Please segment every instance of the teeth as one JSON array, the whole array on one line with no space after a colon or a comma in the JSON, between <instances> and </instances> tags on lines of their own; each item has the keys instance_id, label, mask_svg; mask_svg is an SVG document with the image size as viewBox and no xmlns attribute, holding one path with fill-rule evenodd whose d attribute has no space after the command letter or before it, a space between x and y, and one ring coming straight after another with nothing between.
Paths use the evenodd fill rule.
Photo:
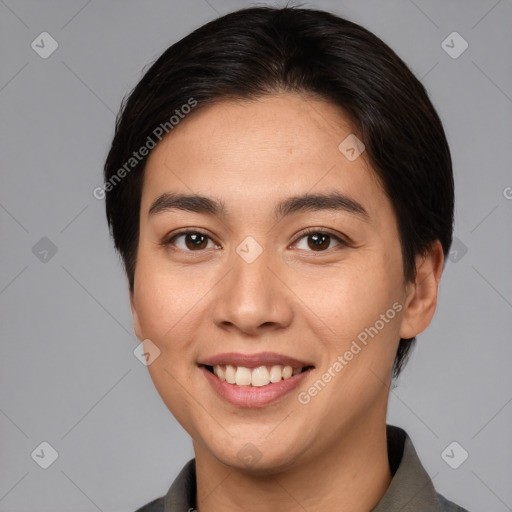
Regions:
<instances>
[{"instance_id":1,"label":"teeth","mask_svg":"<svg viewBox=\"0 0 512 512\"><path fill-rule=\"evenodd\" d=\"M270 371L270 381L273 383L278 382L283 379L282 378L282 367L278 365L272 366L272 367Z\"/></svg>"},{"instance_id":2,"label":"teeth","mask_svg":"<svg viewBox=\"0 0 512 512\"><path fill-rule=\"evenodd\" d=\"M231 384L235 384L236 380L236 368L230 365L227 365L225 371L225 376L226 382L230 383Z\"/></svg>"},{"instance_id":3,"label":"teeth","mask_svg":"<svg viewBox=\"0 0 512 512\"><path fill-rule=\"evenodd\" d=\"M214 367L214 372L217 377L222 381L225 381L226 379L226 378L225 374L220 365L218 365Z\"/></svg>"},{"instance_id":4,"label":"teeth","mask_svg":"<svg viewBox=\"0 0 512 512\"><path fill-rule=\"evenodd\" d=\"M262 367L255 368L252 372L251 378L251 382L252 386L258 386L258 387L266 385L270 382L270 376L269 372L265 366L260 366Z\"/></svg>"},{"instance_id":5,"label":"teeth","mask_svg":"<svg viewBox=\"0 0 512 512\"><path fill-rule=\"evenodd\" d=\"M285 366L283 369L282 373L283 379L287 379L291 377L292 375L293 370L291 366Z\"/></svg>"},{"instance_id":6,"label":"teeth","mask_svg":"<svg viewBox=\"0 0 512 512\"><path fill-rule=\"evenodd\" d=\"M261 387L273 383L279 382L284 379L285 380L301 372L303 368L293 368L290 366L274 365L270 367L262 366L252 369L246 367L227 365L224 367L220 365L215 365L213 369L214 374L222 381L241 386L248 386Z\"/></svg>"},{"instance_id":7,"label":"teeth","mask_svg":"<svg viewBox=\"0 0 512 512\"><path fill-rule=\"evenodd\" d=\"M251 385L251 370L247 368L243 367L238 367L236 371L236 384L240 386L247 386Z\"/></svg>"}]
</instances>

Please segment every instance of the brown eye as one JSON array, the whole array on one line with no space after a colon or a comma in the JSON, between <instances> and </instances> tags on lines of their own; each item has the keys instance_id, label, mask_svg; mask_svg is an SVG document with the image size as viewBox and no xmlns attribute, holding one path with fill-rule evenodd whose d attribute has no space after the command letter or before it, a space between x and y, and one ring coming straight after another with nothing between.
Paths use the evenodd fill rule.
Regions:
<instances>
[{"instance_id":1,"label":"brown eye","mask_svg":"<svg viewBox=\"0 0 512 512\"><path fill-rule=\"evenodd\" d=\"M173 245L179 249L186 251L199 251L208 248L208 242L211 242L211 239L206 235L202 233L198 232L186 232L180 233L174 236L165 243L165 245Z\"/></svg>"},{"instance_id":2,"label":"brown eye","mask_svg":"<svg viewBox=\"0 0 512 512\"><path fill-rule=\"evenodd\" d=\"M328 249L330 242L330 236L325 234L319 233L315 233L317 234L307 235L308 241L308 247L314 250L319 250Z\"/></svg>"},{"instance_id":3,"label":"brown eye","mask_svg":"<svg viewBox=\"0 0 512 512\"><path fill-rule=\"evenodd\" d=\"M185 236L185 243L186 247L192 250L199 249L203 249L206 247L208 238L206 236L199 233L191 233L186 235Z\"/></svg>"},{"instance_id":4,"label":"brown eye","mask_svg":"<svg viewBox=\"0 0 512 512\"><path fill-rule=\"evenodd\" d=\"M309 231L302 234L302 235L295 244L300 249L308 251L320 252L324 252L336 246L347 246L347 243L340 238L331 233L319 230L312 230ZM332 246L333 241L336 243ZM305 244L303 240L307 240Z\"/></svg>"}]
</instances>

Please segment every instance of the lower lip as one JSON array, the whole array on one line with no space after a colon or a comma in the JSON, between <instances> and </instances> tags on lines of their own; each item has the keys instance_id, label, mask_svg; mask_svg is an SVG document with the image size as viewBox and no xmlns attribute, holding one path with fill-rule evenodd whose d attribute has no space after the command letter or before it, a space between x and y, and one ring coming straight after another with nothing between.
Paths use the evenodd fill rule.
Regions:
<instances>
[{"instance_id":1,"label":"lower lip","mask_svg":"<svg viewBox=\"0 0 512 512\"><path fill-rule=\"evenodd\" d=\"M298 386L306 377L310 371L309 369L277 383L270 383L267 385L259 387L255 386L240 386L222 381L205 367L200 365L201 370L212 387L220 396L233 405L241 407L262 407L274 402L288 394Z\"/></svg>"}]
</instances>

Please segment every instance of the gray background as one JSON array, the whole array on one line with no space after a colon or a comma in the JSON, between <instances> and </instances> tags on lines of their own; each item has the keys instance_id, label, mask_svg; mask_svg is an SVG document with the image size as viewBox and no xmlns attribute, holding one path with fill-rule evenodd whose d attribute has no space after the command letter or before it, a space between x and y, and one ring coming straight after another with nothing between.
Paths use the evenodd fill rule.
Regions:
<instances>
[{"instance_id":1,"label":"gray background","mask_svg":"<svg viewBox=\"0 0 512 512\"><path fill-rule=\"evenodd\" d=\"M102 183L102 168L113 133L114 119L122 98L139 81L142 72L165 48L208 20L252 3L232 0L148 1L50 1L0 0L0 158L1 172L0 205L1 244L0 291L2 354L0 361L0 511L130 511L165 493L184 463L193 456L191 441L162 403L145 368L132 354L138 343L132 329L126 281L107 234L103 201L95 199L91 191ZM460 0L322 1L303 4L332 11L368 27L390 45L423 81L442 118L452 150L456 184L456 243L443 277L438 312L431 326L421 335L412 358L391 395L388 422L406 428L438 491L472 511L512 511L512 438L511 333L512 281L510 272L512 201L511 145L512 139L512 0ZM54 447L59 456L47 470L41 468L30 455L44 440ZM455 440L470 454L467 461L453 470L440 455ZM60 46L45 60L30 45L42 31L48 31ZM440 45L455 30L470 44L467 50L455 60ZM58 248L53 256L48 244L46 237Z\"/></svg>"}]
</instances>

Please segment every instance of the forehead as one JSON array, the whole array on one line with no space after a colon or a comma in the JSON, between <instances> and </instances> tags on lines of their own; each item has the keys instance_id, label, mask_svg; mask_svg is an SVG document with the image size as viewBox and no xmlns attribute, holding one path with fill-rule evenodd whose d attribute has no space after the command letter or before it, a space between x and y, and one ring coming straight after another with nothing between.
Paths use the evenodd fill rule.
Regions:
<instances>
[{"instance_id":1,"label":"forehead","mask_svg":"<svg viewBox=\"0 0 512 512\"><path fill-rule=\"evenodd\" d=\"M149 210L151 200L168 191L191 194L212 195L231 205L266 205L288 196L335 190L367 204L369 211L385 206L386 198L364 151L355 160L347 158L343 141L351 142L357 134L351 122L341 109L325 101L295 94L282 94L262 97L254 100L224 100L203 107L182 120L150 153L146 166L141 209Z\"/></svg>"}]
</instances>

